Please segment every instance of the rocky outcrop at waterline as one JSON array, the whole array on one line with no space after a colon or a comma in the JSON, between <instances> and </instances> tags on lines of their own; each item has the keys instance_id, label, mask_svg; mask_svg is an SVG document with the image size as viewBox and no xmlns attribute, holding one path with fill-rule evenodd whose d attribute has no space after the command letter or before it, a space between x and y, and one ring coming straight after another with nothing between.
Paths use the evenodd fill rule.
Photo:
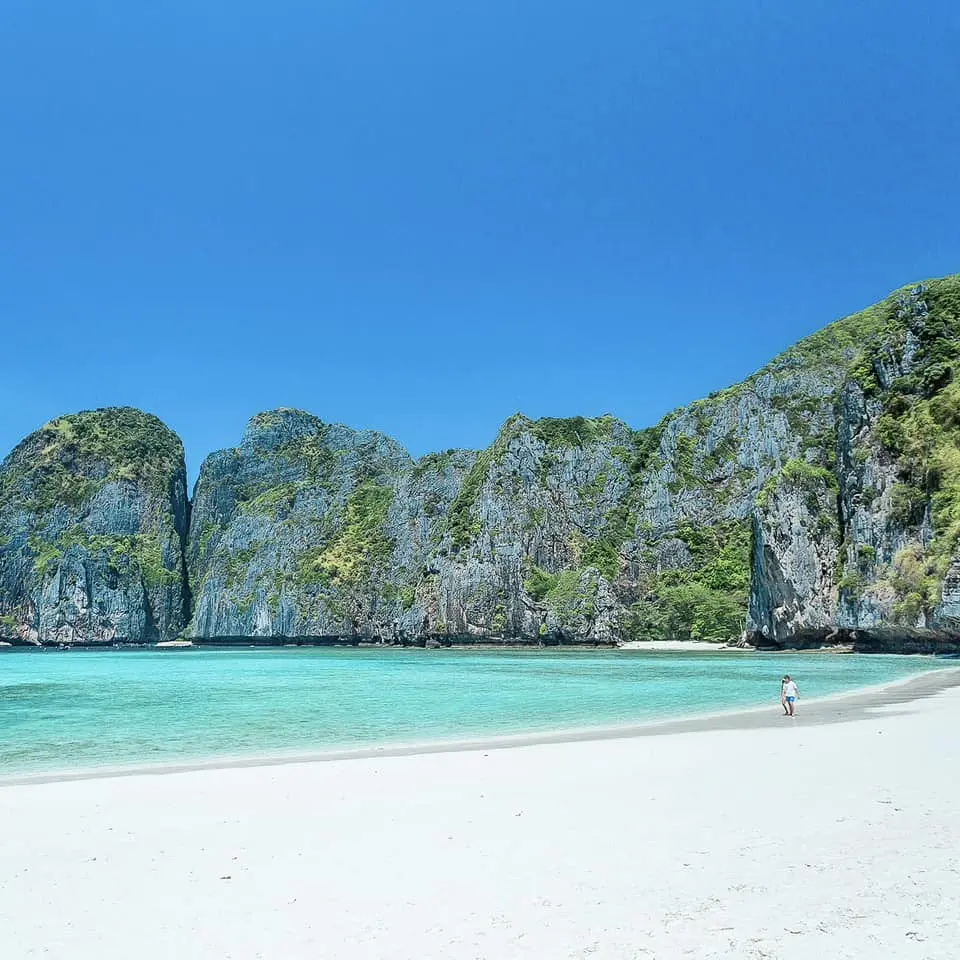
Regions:
<instances>
[{"instance_id":1,"label":"rocky outcrop at waterline","mask_svg":"<svg viewBox=\"0 0 960 960\"><path fill-rule=\"evenodd\" d=\"M912 286L803 340L744 382L673 412L657 425L638 431L611 416L532 420L514 415L484 451L452 450L415 460L393 439L328 423L302 411L276 410L254 416L238 446L206 458L188 511L181 444L159 421L135 410L113 409L60 418L25 440L0 467L0 636L27 642L145 642L185 637L416 643L497 642L614 644L629 639L698 639L796 646L841 641L881 650L898 643L945 650L960 636L960 388L953 377L960 348L960 277Z\"/></svg>"}]
</instances>

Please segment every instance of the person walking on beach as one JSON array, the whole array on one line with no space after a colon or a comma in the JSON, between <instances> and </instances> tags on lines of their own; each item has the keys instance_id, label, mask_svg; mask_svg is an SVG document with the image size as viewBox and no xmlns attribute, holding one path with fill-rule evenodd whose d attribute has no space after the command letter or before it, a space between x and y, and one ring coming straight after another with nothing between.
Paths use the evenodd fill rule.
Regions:
<instances>
[{"instance_id":1,"label":"person walking on beach","mask_svg":"<svg viewBox=\"0 0 960 960\"><path fill-rule=\"evenodd\" d=\"M789 675L785 675L782 690L788 715L792 717L795 716L795 703L799 696L799 692L797 684L793 681Z\"/></svg>"},{"instance_id":2,"label":"person walking on beach","mask_svg":"<svg viewBox=\"0 0 960 960\"><path fill-rule=\"evenodd\" d=\"M785 688L788 680L788 676L784 676L781 681L781 696L780 701L785 715L789 715L789 711L786 699Z\"/></svg>"}]
</instances>

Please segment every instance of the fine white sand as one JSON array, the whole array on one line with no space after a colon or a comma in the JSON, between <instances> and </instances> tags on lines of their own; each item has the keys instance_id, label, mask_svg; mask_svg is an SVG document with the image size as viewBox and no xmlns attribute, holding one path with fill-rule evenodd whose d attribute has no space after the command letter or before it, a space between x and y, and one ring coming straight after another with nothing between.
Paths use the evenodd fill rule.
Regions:
<instances>
[{"instance_id":1,"label":"fine white sand","mask_svg":"<svg viewBox=\"0 0 960 960\"><path fill-rule=\"evenodd\" d=\"M960 957L960 735L960 689L922 680L873 696L879 707L854 697L808 707L796 721L779 720L774 702L768 722L722 723L647 736L479 750L0 786L0 958L278 958L582 958L915 958L925 960Z\"/></svg>"},{"instance_id":2,"label":"fine white sand","mask_svg":"<svg viewBox=\"0 0 960 960\"><path fill-rule=\"evenodd\" d=\"M620 644L618 649L632 649L652 651L681 652L685 651L697 653L723 651L728 652L732 650L745 649L755 652L752 648L740 648L724 644L693 640L689 641L677 640L650 640L646 641L627 641Z\"/></svg>"}]
</instances>

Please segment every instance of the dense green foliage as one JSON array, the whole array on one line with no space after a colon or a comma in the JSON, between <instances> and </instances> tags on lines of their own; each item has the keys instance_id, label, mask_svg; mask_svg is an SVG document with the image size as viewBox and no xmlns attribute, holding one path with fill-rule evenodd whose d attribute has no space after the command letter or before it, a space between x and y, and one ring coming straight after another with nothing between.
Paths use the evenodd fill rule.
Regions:
<instances>
[{"instance_id":1,"label":"dense green foliage","mask_svg":"<svg viewBox=\"0 0 960 960\"><path fill-rule=\"evenodd\" d=\"M690 555L690 566L663 570L650 581L644 598L632 605L625 627L626 634L636 639L695 639L717 642L733 640L744 630L750 580L751 530L749 520L724 522L708 526L681 525L674 533L685 543Z\"/></svg>"},{"instance_id":2,"label":"dense green foliage","mask_svg":"<svg viewBox=\"0 0 960 960\"><path fill-rule=\"evenodd\" d=\"M146 482L163 492L171 477L184 461L182 443L158 418L131 408L106 408L57 418L24 440L5 461L0 476L0 509L18 505L34 513L42 513L61 503L75 507L89 499L102 484L108 481Z\"/></svg>"},{"instance_id":3,"label":"dense green foliage","mask_svg":"<svg viewBox=\"0 0 960 960\"><path fill-rule=\"evenodd\" d=\"M571 418L543 418L530 423L530 432L548 446L582 446L611 437L614 419L608 415L598 418L575 417Z\"/></svg>"},{"instance_id":4,"label":"dense green foliage","mask_svg":"<svg viewBox=\"0 0 960 960\"><path fill-rule=\"evenodd\" d=\"M712 588L694 580L687 583L664 587L660 590L657 605L639 605L633 609L632 633L641 639L689 639L713 642L727 642L736 639L744 629L746 613L746 599Z\"/></svg>"},{"instance_id":5,"label":"dense green foliage","mask_svg":"<svg viewBox=\"0 0 960 960\"><path fill-rule=\"evenodd\" d=\"M680 490L698 485L700 479L695 467L695 457L697 442L692 436L681 434L676 437L676 444L674 456L672 461L675 475L675 479L667 486L671 493L676 493Z\"/></svg>"},{"instance_id":6,"label":"dense green foliage","mask_svg":"<svg viewBox=\"0 0 960 960\"><path fill-rule=\"evenodd\" d=\"M929 613L939 601L944 569L943 559L934 552L924 551L921 547L916 545L903 549L895 556L889 581L898 598L894 610L894 617L901 622L914 623L922 613Z\"/></svg>"},{"instance_id":7,"label":"dense green foliage","mask_svg":"<svg viewBox=\"0 0 960 960\"><path fill-rule=\"evenodd\" d=\"M293 508L297 498L304 485L300 482L286 482L269 487L249 500L241 502L241 508L247 513L267 516L274 520L280 519L287 515Z\"/></svg>"},{"instance_id":8,"label":"dense green foliage","mask_svg":"<svg viewBox=\"0 0 960 960\"><path fill-rule=\"evenodd\" d=\"M666 421L664 420L657 426L634 432L634 454L630 466L631 474L639 475L659 467L662 463L659 453Z\"/></svg>"},{"instance_id":9,"label":"dense green foliage","mask_svg":"<svg viewBox=\"0 0 960 960\"><path fill-rule=\"evenodd\" d=\"M419 479L429 472L434 471L442 471L448 468L458 451L452 448L441 452L428 454L418 460L411 471L413 478Z\"/></svg>"},{"instance_id":10,"label":"dense green foliage","mask_svg":"<svg viewBox=\"0 0 960 960\"><path fill-rule=\"evenodd\" d=\"M333 469L334 455L327 441L328 426L321 425L317 433L297 438L286 443L278 449L278 454L292 463L306 463L307 481L312 482L325 478Z\"/></svg>"},{"instance_id":11,"label":"dense green foliage","mask_svg":"<svg viewBox=\"0 0 960 960\"><path fill-rule=\"evenodd\" d=\"M895 460L899 478L890 495L891 518L904 528L918 527L929 514L935 537L928 545L915 544L897 554L886 578L898 598L895 613L905 622L914 622L921 613L929 614L939 602L943 577L960 544L960 382L954 378L960 361L960 279L954 277L907 289L885 304L886 318L885 336L870 344L856 372L866 392L880 397L884 408L875 430L877 438ZM910 370L891 382L889 390L882 391L877 372L889 358L889 342L904 345L907 331L914 337L915 351Z\"/></svg>"},{"instance_id":12,"label":"dense green foliage","mask_svg":"<svg viewBox=\"0 0 960 960\"><path fill-rule=\"evenodd\" d=\"M836 492L838 488L838 482L834 474L829 470L798 458L793 458L784 465L781 475L784 480L797 486L807 489L818 489L824 485Z\"/></svg>"},{"instance_id":13,"label":"dense green foliage","mask_svg":"<svg viewBox=\"0 0 960 960\"><path fill-rule=\"evenodd\" d=\"M761 509L767 509L771 495L782 485L787 485L807 493L807 509L813 516L823 513L820 497L825 490L834 494L838 493L838 482L834 473L827 469L798 458L793 458L786 463L778 474L771 476L764 484L757 495L756 502Z\"/></svg>"}]
</instances>

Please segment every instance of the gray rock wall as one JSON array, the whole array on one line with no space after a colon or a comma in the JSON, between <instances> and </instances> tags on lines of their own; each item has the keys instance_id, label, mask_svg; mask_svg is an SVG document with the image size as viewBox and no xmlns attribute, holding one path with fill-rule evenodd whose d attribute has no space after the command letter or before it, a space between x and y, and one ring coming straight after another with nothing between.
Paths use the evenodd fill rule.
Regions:
<instances>
[{"instance_id":1,"label":"gray rock wall","mask_svg":"<svg viewBox=\"0 0 960 960\"><path fill-rule=\"evenodd\" d=\"M954 369L960 355L960 287L956 277L903 289L873 309L877 320L846 366L834 399L836 446L834 462L817 490L786 489L782 474L773 493L756 504L749 634L757 641L795 645L822 638L848 640L864 649L940 650L956 650L960 624L960 564L956 560L960 513L960 489L957 484L960 438ZM832 494L836 500L836 524L826 524Z\"/></svg>"},{"instance_id":2,"label":"gray rock wall","mask_svg":"<svg viewBox=\"0 0 960 960\"><path fill-rule=\"evenodd\" d=\"M387 561L393 546L383 524L394 500L398 476L413 463L401 446L383 435L329 424L301 411L277 410L253 417L239 447L211 454L202 465L193 503L188 562L195 608L189 634L196 637L349 637L375 633L374 623L386 598L379 591L388 584Z\"/></svg>"},{"instance_id":3,"label":"gray rock wall","mask_svg":"<svg viewBox=\"0 0 960 960\"><path fill-rule=\"evenodd\" d=\"M128 408L115 408L61 417L25 439L0 465L0 635L22 643L68 643L151 642L173 638L184 628L189 612L183 558L188 518L186 479L182 443L158 419Z\"/></svg>"},{"instance_id":4,"label":"gray rock wall","mask_svg":"<svg viewBox=\"0 0 960 960\"><path fill-rule=\"evenodd\" d=\"M799 342L746 381L675 411L654 427L637 431L612 417L531 420L516 414L485 451L450 450L414 461L397 443L381 434L330 424L302 411L276 410L254 416L238 446L206 457L189 509L180 441L155 418L123 407L60 418L24 440L0 467L0 634L26 642L141 642L187 635L198 638L318 638L412 643L503 642L613 644L629 638L696 638L797 646L832 639L890 647L900 635L919 645L951 642L960 635L960 385L960 277L908 288Z\"/></svg>"}]
</instances>

